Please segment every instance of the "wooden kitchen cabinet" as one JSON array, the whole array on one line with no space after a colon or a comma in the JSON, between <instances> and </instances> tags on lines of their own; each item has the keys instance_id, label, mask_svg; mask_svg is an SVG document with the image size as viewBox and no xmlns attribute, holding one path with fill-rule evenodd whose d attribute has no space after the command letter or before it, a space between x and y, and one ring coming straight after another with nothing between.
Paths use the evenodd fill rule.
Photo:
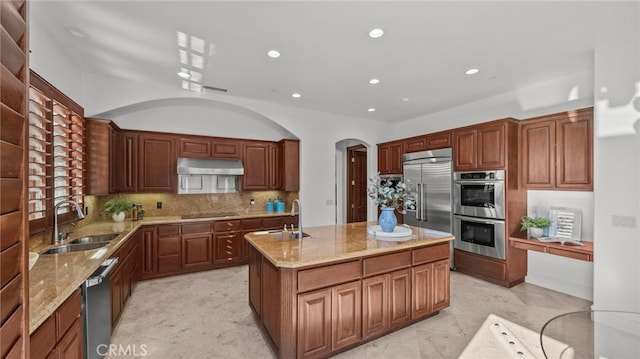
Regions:
<instances>
[{"instance_id":1,"label":"wooden kitchen cabinet","mask_svg":"<svg viewBox=\"0 0 640 359\"><path fill-rule=\"evenodd\" d=\"M175 142L173 136L160 134L143 132L138 135L138 192L163 192L176 193L177 170L176 167Z\"/></svg>"},{"instance_id":2,"label":"wooden kitchen cabinet","mask_svg":"<svg viewBox=\"0 0 640 359\"><path fill-rule=\"evenodd\" d=\"M241 157L240 149L241 145L241 140L237 139L233 139L199 136L183 136L178 139L178 157L195 158L228 159L240 159Z\"/></svg>"},{"instance_id":3,"label":"wooden kitchen cabinet","mask_svg":"<svg viewBox=\"0 0 640 359\"><path fill-rule=\"evenodd\" d=\"M139 275L139 279L142 280L156 277L157 271L157 261L156 226L145 226L138 230L141 231L140 245L141 247L139 252L141 265Z\"/></svg>"},{"instance_id":4,"label":"wooden kitchen cabinet","mask_svg":"<svg viewBox=\"0 0 640 359\"><path fill-rule=\"evenodd\" d=\"M420 265L412 269L412 285L413 289L412 296L412 307L411 314L413 319L425 317L431 314L449 306L450 291L449 280L449 260L447 259L431 263Z\"/></svg>"},{"instance_id":5,"label":"wooden kitchen cabinet","mask_svg":"<svg viewBox=\"0 0 640 359\"><path fill-rule=\"evenodd\" d=\"M282 150L282 165L279 167L275 167L281 174L282 178L282 182L279 187L273 189L280 189L286 191L298 191L299 189L300 168L299 147L300 145L299 140L289 139L284 139L278 143Z\"/></svg>"},{"instance_id":6,"label":"wooden kitchen cabinet","mask_svg":"<svg viewBox=\"0 0 640 359\"><path fill-rule=\"evenodd\" d=\"M203 269L210 268L213 263L213 254L212 245L213 241L212 226L212 222L182 224L181 228L182 234L182 269Z\"/></svg>"},{"instance_id":7,"label":"wooden kitchen cabinet","mask_svg":"<svg viewBox=\"0 0 640 359\"><path fill-rule=\"evenodd\" d=\"M261 274L262 256L253 246L249 246L247 250L248 251L249 275L248 279L249 293L249 304L259 319L262 315L262 299L261 301L262 291Z\"/></svg>"},{"instance_id":8,"label":"wooden kitchen cabinet","mask_svg":"<svg viewBox=\"0 0 640 359\"><path fill-rule=\"evenodd\" d=\"M221 265L234 265L246 262L244 258L244 235L240 228L241 222L240 220L234 220L230 221L217 221L214 225L215 230L214 239L214 264Z\"/></svg>"},{"instance_id":9,"label":"wooden kitchen cabinet","mask_svg":"<svg viewBox=\"0 0 640 359\"><path fill-rule=\"evenodd\" d=\"M586 108L580 110L570 111L548 115L522 121L520 128L521 144L520 149L522 166L520 172L521 180L524 186L529 189L566 190L593 191L593 108Z\"/></svg>"},{"instance_id":10,"label":"wooden kitchen cabinet","mask_svg":"<svg viewBox=\"0 0 640 359\"><path fill-rule=\"evenodd\" d=\"M211 148L211 157L217 159L241 159L241 140L235 139L217 138L213 138Z\"/></svg>"},{"instance_id":11,"label":"wooden kitchen cabinet","mask_svg":"<svg viewBox=\"0 0 640 359\"><path fill-rule=\"evenodd\" d=\"M78 288L68 299L31 334L30 339L30 359L58 358L67 358L72 359L83 358L84 345L83 338L81 299L80 290Z\"/></svg>"},{"instance_id":12,"label":"wooden kitchen cabinet","mask_svg":"<svg viewBox=\"0 0 640 359\"><path fill-rule=\"evenodd\" d=\"M243 163L245 171L243 178L243 184L242 188L245 190L265 190L269 189L269 144L265 142L253 141L249 142L243 142L242 147L243 157Z\"/></svg>"},{"instance_id":13,"label":"wooden kitchen cabinet","mask_svg":"<svg viewBox=\"0 0 640 359\"><path fill-rule=\"evenodd\" d=\"M111 257L118 257L119 261L113 268L109 274L111 313L111 332L114 329L119 319L123 309L123 271L122 269L123 265L121 257L121 251L119 250Z\"/></svg>"},{"instance_id":14,"label":"wooden kitchen cabinet","mask_svg":"<svg viewBox=\"0 0 640 359\"><path fill-rule=\"evenodd\" d=\"M299 329L298 338L298 357L317 357L327 353L358 342L361 338L361 284L359 280L329 288L298 295L298 302Z\"/></svg>"},{"instance_id":15,"label":"wooden kitchen cabinet","mask_svg":"<svg viewBox=\"0 0 640 359\"><path fill-rule=\"evenodd\" d=\"M267 169L268 175L268 189L281 189L283 182L283 156L282 145L275 143L269 143L268 146L268 165Z\"/></svg>"},{"instance_id":16,"label":"wooden kitchen cabinet","mask_svg":"<svg viewBox=\"0 0 640 359\"><path fill-rule=\"evenodd\" d=\"M362 312L363 330L362 334L363 338L373 337L385 332L390 328L389 317L389 275L381 275L362 280L362 299L363 297Z\"/></svg>"},{"instance_id":17,"label":"wooden kitchen cabinet","mask_svg":"<svg viewBox=\"0 0 640 359\"><path fill-rule=\"evenodd\" d=\"M117 136L117 144L116 148L117 154L116 180L117 188L117 192L126 193L132 193L137 192L138 186L138 134L130 131L119 132Z\"/></svg>"},{"instance_id":18,"label":"wooden kitchen cabinet","mask_svg":"<svg viewBox=\"0 0 640 359\"><path fill-rule=\"evenodd\" d=\"M116 172L117 164L117 150L116 152L118 130L111 121L93 118L87 118L85 124L85 130L87 153L87 194L96 195L107 195L111 193L116 193L118 189L117 184Z\"/></svg>"},{"instance_id":19,"label":"wooden kitchen cabinet","mask_svg":"<svg viewBox=\"0 0 640 359\"><path fill-rule=\"evenodd\" d=\"M485 123L478 125L466 127L454 131L454 171L460 171L481 170L504 169L507 163L507 152L510 146L515 146L517 139L514 135L517 126L513 119L505 119Z\"/></svg>"},{"instance_id":20,"label":"wooden kitchen cabinet","mask_svg":"<svg viewBox=\"0 0 640 359\"><path fill-rule=\"evenodd\" d=\"M180 231L180 224L174 224L172 225L163 225L157 226L157 237L156 241L157 253L157 273L174 273L179 272L182 266L182 249Z\"/></svg>"},{"instance_id":21,"label":"wooden kitchen cabinet","mask_svg":"<svg viewBox=\"0 0 640 359\"><path fill-rule=\"evenodd\" d=\"M382 143L377 145L378 149L378 171L382 174L399 174L403 173L403 162L402 158L403 152L403 141L394 141L392 142Z\"/></svg>"},{"instance_id":22,"label":"wooden kitchen cabinet","mask_svg":"<svg viewBox=\"0 0 640 359\"><path fill-rule=\"evenodd\" d=\"M451 147L451 131L440 131L442 132L433 133L425 135L408 138L403 140L403 153L407 153L431 150L444 148Z\"/></svg>"}]
</instances>

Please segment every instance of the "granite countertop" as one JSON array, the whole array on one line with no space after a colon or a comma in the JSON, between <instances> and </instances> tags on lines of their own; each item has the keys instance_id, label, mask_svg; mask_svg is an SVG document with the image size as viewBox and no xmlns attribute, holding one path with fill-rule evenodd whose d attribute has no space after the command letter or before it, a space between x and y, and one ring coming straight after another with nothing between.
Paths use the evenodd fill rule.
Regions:
<instances>
[{"instance_id":1,"label":"granite countertop","mask_svg":"<svg viewBox=\"0 0 640 359\"><path fill-rule=\"evenodd\" d=\"M411 236L399 238L381 238L367 233L367 226L374 226L377 222L360 222L356 223L303 228L304 232L312 236L299 240L295 239L283 240L267 232L253 232L245 236L249 243L259 251L272 263L277 267L290 268L296 268L371 255L416 247L432 245L450 241L455 238L450 234L410 226Z\"/></svg>"},{"instance_id":2,"label":"granite countertop","mask_svg":"<svg viewBox=\"0 0 640 359\"><path fill-rule=\"evenodd\" d=\"M65 243L84 236L116 233L120 234L106 246L98 249L67 253L41 255L35 265L29 272L29 318L30 334L36 329L97 269L104 260L108 258L140 227L144 225L150 225L209 221L284 216L289 213L263 212L247 213L233 216L184 219L180 216L147 217L140 221L127 220L119 223L108 221L92 223L76 230ZM33 252L41 252L52 246L47 238L41 240L29 240L29 250Z\"/></svg>"}]
</instances>

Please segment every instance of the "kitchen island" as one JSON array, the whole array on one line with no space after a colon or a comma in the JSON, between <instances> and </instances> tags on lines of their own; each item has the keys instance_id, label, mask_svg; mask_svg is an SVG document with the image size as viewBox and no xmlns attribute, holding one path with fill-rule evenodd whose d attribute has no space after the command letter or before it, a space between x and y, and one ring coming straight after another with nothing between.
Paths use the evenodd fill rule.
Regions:
<instances>
[{"instance_id":1,"label":"kitchen island","mask_svg":"<svg viewBox=\"0 0 640 359\"><path fill-rule=\"evenodd\" d=\"M455 238L447 233L412 227L410 236L397 238L377 237L367 233L367 227L375 225L375 221L308 228L303 229L311 236L301 240L289 239L286 233L272 231L248 233L245 237L249 245L249 305L270 339L274 349L280 358L297 358L326 357L354 347L436 314L449 305L449 271L450 241Z\"/></svg>"}]
</instances>

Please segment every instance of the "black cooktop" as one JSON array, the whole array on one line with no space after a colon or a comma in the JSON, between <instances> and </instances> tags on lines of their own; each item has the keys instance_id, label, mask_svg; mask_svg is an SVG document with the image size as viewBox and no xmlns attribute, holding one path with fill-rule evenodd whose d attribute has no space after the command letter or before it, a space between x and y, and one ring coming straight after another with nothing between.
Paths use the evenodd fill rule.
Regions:
<instances>
[{"instance_id":1,"label":"black cooktop","mask_svg":"<svg viewBox=\"0 0 640 359\"><path fill-rule=\"evenodd\" d=\"M234 212L213 212L211 213L204 213L192 214L182 215L181 218L184 219L193 219L208 218L229 217L233 217L238 216L238 214Z\"/></svg>"}]
</instances>

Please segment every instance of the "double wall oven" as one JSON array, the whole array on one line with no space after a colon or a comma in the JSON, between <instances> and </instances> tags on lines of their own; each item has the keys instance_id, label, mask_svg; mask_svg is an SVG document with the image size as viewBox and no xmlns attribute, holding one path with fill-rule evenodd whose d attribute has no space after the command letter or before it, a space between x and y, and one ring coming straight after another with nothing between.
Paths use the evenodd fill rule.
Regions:
<instances>
[{"instance_id":1,"label":"double wall oven","mask_svg":"<svg viewBox=\"0 0 640 359\"><path fill-rule=\"evenodd\" d=\"M505 245L506 241L505 220L505 170L496 170L494 171L454 172L453 180L453 195L454 223L453 227L455 238L454 246L458 249L499 259L505 259Z\"/></svg>"}]
</instances>

